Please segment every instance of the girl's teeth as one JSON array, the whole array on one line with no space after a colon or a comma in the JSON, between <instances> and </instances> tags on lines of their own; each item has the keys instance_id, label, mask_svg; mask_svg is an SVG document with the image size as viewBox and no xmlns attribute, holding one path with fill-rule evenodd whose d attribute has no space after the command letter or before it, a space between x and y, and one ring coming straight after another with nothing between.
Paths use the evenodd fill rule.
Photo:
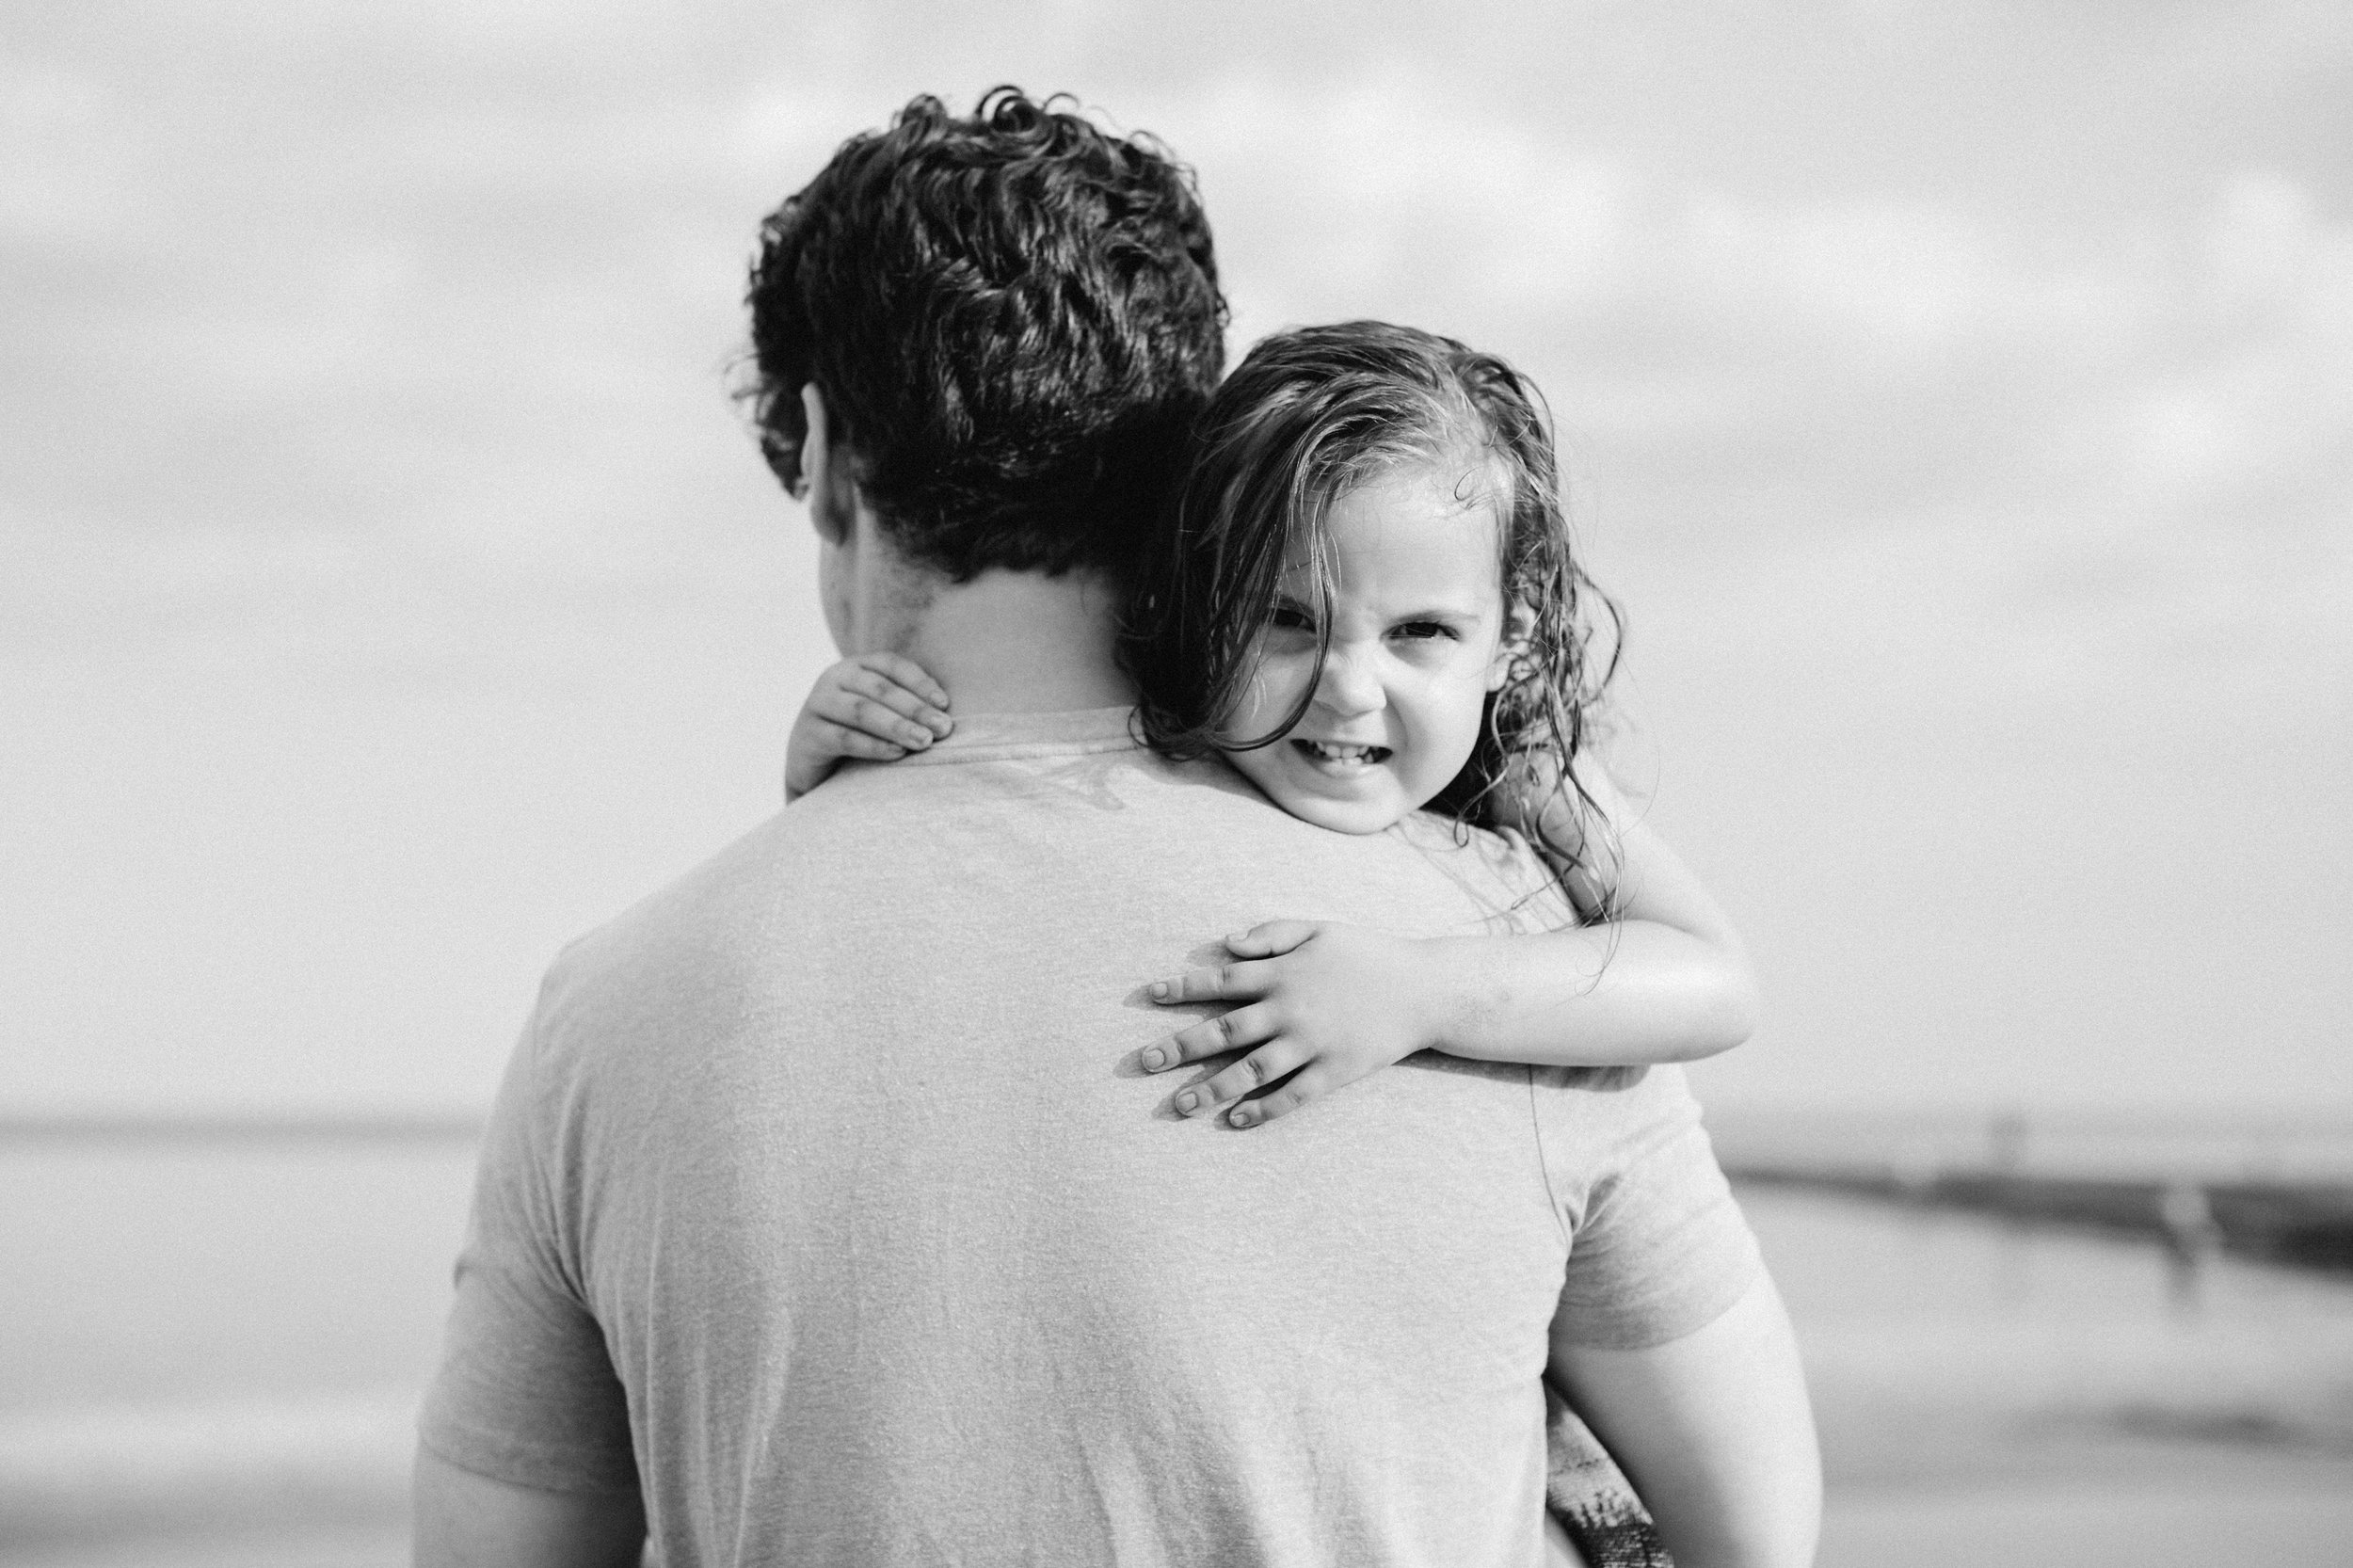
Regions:
<instances>
[{"instance_id":1,"label":"girl's teeth","mask_svg":"<svg viewBox=\"0 0 2353 1568\"><path fill-rule=\"evenodd\" d=\"M1326 761L1342 762L1363 761L1371 760L1382 748L1367 745L1341 745L1307 741L1303 744L1312 756Z\"/></svg>"}]
</instances>

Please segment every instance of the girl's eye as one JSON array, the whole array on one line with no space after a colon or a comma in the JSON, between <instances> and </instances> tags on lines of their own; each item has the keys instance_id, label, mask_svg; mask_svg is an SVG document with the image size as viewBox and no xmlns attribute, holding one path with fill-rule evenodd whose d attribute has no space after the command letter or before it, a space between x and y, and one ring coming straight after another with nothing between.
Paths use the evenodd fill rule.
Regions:
<instances>
[{"instance_id":1,"label":"girl's eye","mask_svg":"<svg viewBox=\"0 0 2353 1568\"><path fill-rule=\"evenodd\" d=\"M1305 612L1295 606L1277 605L1269 614L1268 624L1275 629L1301 631L1312 631L1313 623Z\"/></svg>"},{"instance_id":2,"label":"girl's eye","mask_svg":"<svg viewBox=\"0 0 2353 1568\"><path fill-rule=\"evenodd\" d=\"M1401 623L1392 630L1395 636L1413 640L1444 639L1453 640L1459 638L1459 632L1452 627L1443 622L1421 620Z\"/></svg>"}]
</instances>

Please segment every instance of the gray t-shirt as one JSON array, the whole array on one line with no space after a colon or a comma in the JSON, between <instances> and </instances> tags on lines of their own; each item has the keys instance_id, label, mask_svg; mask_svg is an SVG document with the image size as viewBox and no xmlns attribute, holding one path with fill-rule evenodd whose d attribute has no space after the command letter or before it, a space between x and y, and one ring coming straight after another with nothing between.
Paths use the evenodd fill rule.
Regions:
<instances>
[{"instance_id":1,"label":"gray t-shirt","mask_svg":"<svg viewBox=\"0 0 2353 1568\"><path fill-rule=\"evenodd\" d=\"M852 767L674 885L569 948L552 969L499 1094L424 1441L449 1462L493 1478L558 1491L641 1487L664 1563L1500 1564L1542 1561L1547 1329L1558 1312L1578 1341L1627 1347L1673 1339L1708 1322L1746 1288L1757 1263L1677 1072L1572 1072L1419 1056L1248 1132L1172 1115L1169 1096L1202 1073L1142 1074L1136 1054L1182 1020L1142 1000L1142 986L1202 960L1214 938L1273 917L1344 919L1412 935L1535 930L1566 915L1527 846L1422 818L1356 839L1289 819L1219 763L1171 766L1130 742L1125 711L963 719L952 739L899 764Z\"/></svg>"}]
</instances>

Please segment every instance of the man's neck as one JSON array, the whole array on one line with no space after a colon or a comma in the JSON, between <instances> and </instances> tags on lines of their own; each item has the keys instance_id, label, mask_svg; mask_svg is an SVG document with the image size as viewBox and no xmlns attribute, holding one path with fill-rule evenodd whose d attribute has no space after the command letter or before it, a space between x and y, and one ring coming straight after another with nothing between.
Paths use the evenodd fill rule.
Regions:
<instances>
[{"instance_id":1,"label":"man's neck","mask_svg":"<svg viewBox=\"0 0 2353 1568\"><path fill-rule=\"evenodd\" d=\"M1134 701L1133 685L1119 669L1114 653L1120 596L1110 581L1092 571L1073 570L1059 576L992 568L958 584L901 556L854 488L830 532L821 525L820 581L829 629L844 653L895 652L918 663L947 690L954 712L1025 713L1129 706Z\"/></svg>"},{"instance_id":2,"label":"man's neck","mask_svg":"<svg viewBox=\"0 0 2353 1568\"><path fill-rule=\"evenodd\" d=\"M990 570L963 584L934 584L927 600L891 640L891 649L913 659L943 684L955 712L1039 712L1125 706L1134 701L1132 685L1117 665L1113 654L1118 601L1115 590L1098 575L1076 570L1052 578L1039 573Z\"/></svg>"}]
</instances>

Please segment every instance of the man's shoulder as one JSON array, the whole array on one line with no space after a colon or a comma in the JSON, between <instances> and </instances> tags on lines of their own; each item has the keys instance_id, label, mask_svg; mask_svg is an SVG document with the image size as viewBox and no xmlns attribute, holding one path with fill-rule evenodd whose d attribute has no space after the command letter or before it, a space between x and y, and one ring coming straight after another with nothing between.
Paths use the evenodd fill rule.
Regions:
<instances>
[{"instance_id":1,"label":"man's shoulder","mask_svg":"<svg viewBox=\"0 0 2353 1568\"><path fill-rule=\"evenodd\" d=\"M776 887L791 880L781 866L792 857L795 833L785 813L779 811L690 869L568 942L552 962L542 985L541 1010L615 987L635 988L648 997L699 976L707 979L714 962L729 948L754 937L762 925L762 908L775 903Z\"/></svg>"},{"instance_id":2,"label":"man's shoulder","mask_svg":"<svg viewBox=\"0 0 2353 1568\"><path fill-rule=\"evenodd\" d=\"M1144 816L1166 815L1165 841L1181 847L1175 873L1239 863L1264 867L1274 878L1296 874L1363 908L1366 919L1438 910L1452 904L1455 914L1502 934L1555 929L1575 918L1544 860L1518 833L1492 831L1435 813L1415 810L1380 833L1341 834L1284 813L1222 761L1174 765L1151 760ZM1206 857L1201 852L1214 839L1232 853Z\"/></svg>"},{"instance_id":3,"label":"man's shoulder","mask_svg":"<svg viewBox=\"0 0 2353 1568\"><path fill-rule=\"evenodd\" d=\"M1005 757L969 767L873 765L847 770L566 946L550 970L549 991L565 996L662 995L687 980L722 978L733 963L786 952L844 921L869 924L895 910L920 921L935 919L959 896L1068 885L1076 904L1155 886L1246 909L1266 899L1312 901L1295 915L1515 932L1556 928L1573 918L1547 868L1524 839L1418 811L1377 835L1342 835L1284 814L1220 760L1175 763L1137 746Z\"/></svg>"},{"instance_id":4,"label":"man's shoulder","mask_svg":"<svg viewBox=\"0 0 2353 1568\"><path fill-rule=\"evenodd\" d=\"M1577 916L1545 861L1523 835L1513 830L1490 830L1433 812L1416 810L1381 836L1442 873L1486 912L1489 925L1499 934L1526 934L1574 925Z\"/></svg>"}]
</instances>

